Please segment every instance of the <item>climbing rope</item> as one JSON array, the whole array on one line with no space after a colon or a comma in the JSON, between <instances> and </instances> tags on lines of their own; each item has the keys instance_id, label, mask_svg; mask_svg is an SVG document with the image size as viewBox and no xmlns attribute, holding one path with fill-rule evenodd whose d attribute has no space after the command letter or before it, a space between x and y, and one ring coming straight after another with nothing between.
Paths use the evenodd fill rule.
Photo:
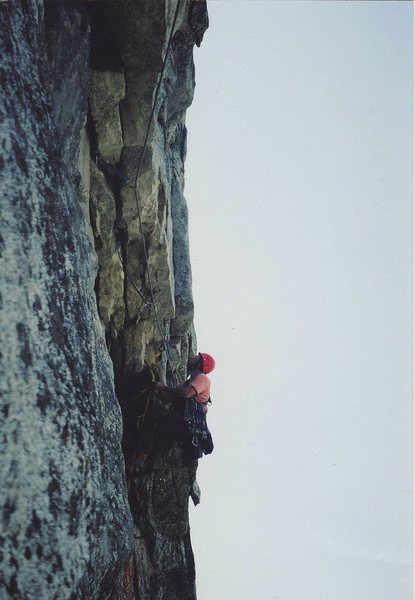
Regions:
<instances>
[{"instance_id":1,"label":"climbing rope","mask_svg":"<svg viewBox=\"0 0 415 600\"><path fill-rule=\"evenodd\" d=\"M126 267L125 271L128 279L131 285L141 299L142 299L143 303L140 308L140 312L143 306L147 307L148 308L152 308L153 305L152 305L151 301L147 300L141 291L136 285L129 272L128 268ZM119 249L117 249L117 253L121 262L122 263L124 262L123 261L121 253Z\"/></svg>"},{"instance_id":2,"label":"climbing rope","mask_svg":"<svg viewBox=\"0 0 415 600\"><path fill-rule=\"evenodd\" d=\"M142 241L142 246L151 300L146 299L134 282L127 268L126 269L127 277L133 288L143 301L142 305L154 310L157 325L167 357L167 361L172 365L171 356L167 340L167 336L163 330L154 294L154 290L151 273L149 266L149 262L139 201L138 190L138 181L140 176L146 149L154 116L159 94L162 83L173 36L180 7L180 0L177 0L177 3L171 28L161 71L157 85L143 146L139 162L134 179L134 184L131 186L129 177L116 167L103 158L101 154L96 150L95 159L96 164L100 164L110 175L115 175L120 178L125 185L134 191L135 202L139 224ZM177 375L171 365L171 370L174 382L178 383ZM121 262L122 258L119 251L118 252Z\"/></svg>"},{"instance_id":3,"label":"climbing rope","mask_svg":"<svg viewBox=\"0 0 415 600\"><path fill-rule=\"evenodd\" d=\"M162 328L161 322L159 317L157 304L155 300L151 274L149 266L148 254L144 235L144 231L139 203L138 190L138 182L142 166L154 115L168 57L172 39L176 23L180 5L180 0L177 3L173 21L169 36L161 73L158 82L145 137L140 159L134 180L134 185L128 185L128 187L134 190L135 200L141 235L143 252L148 280L151 299L151 303L155 316L160 335L166 352L168 362L171 364L171 357L167 341L167 337ZM176 374L172 369L173 378L177 384L177 378ZM136 286L133 287L137 290Z\"/></svg>"}]
</instances>

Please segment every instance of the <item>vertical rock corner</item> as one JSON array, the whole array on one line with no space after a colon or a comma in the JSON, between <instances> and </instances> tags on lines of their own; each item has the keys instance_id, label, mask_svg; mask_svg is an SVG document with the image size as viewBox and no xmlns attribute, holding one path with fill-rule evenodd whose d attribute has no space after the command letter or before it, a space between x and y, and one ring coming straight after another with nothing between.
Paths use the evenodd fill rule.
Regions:
<instances>
[{"instance_id":1,"label":"vertical rock corner","mask_svg":"<svg viewBox=\"0 0 415 600\"><path fill-rule=\"evenodd\" d=\"M186 148L185 115L194 93L193 47L200 44L209 22L204 0L20 0L0 3L2 93L0 97L1 173L3 200L0 235L2 351L0 357L1 390L4 398L0 415L0 440L3 462L0 490L0 599L192 600L196 598L194 562L189 533L188 500L195 492L196 461L186 461L181 448L159 424L168 422L169 410L155 419L142 392L148 384L146 365L153 362L164 339L169 340L171 360L167 369L164 355L157 369L169 378L173 371L184 377L187 359L195 350L186 200L183 195ZM172 35L159 94L155 96L171 31ZM154 103L155 109L150 135L144 152L145 134ZM148 419L142 431L136 427Z\"/></svg>"}]
</instances>

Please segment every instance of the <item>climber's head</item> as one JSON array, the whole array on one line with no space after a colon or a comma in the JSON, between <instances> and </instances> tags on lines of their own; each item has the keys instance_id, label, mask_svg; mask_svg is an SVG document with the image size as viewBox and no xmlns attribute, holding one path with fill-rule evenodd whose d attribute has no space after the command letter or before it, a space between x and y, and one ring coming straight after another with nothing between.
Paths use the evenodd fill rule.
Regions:
<instances>
[{"instance_id":1,"label":"climber's head","mask_svg":"<svg viewBox=\"0 0 415 600\"><path fill-rule=\"evenodd\" d=\"M215 367L215 362L212 356L206 353L200 353L194 357L190 358L188 364L189 369L196 369L206 374L211 372Z\"/></svg>"},{"instance_id":2,"label":"climber's head","mask_svg":"<svg viewBox=\"0 0 415 600\"><path fill-rule=\"evenodd\" d=\"M214 370L215 366L215 361L212 356L206 353L199 353L199 355L201 366L201 371L206 374L207 374Z\"/></svg>"}]
</instances>

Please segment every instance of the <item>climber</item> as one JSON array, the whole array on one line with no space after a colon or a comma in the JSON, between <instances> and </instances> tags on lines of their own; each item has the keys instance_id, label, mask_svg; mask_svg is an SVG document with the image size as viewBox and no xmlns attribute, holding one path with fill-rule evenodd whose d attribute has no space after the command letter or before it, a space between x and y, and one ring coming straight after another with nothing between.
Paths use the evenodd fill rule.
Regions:
<instances>
[{"instance_id":1,"label":"climber","mask_svg":"<svg viewBox=\"0 0 415 600\"><path fill-rule=\"evenodd\" d=\"M169 387L159 383L155 383L155 389L166 394L175 401L175 410L170 421L170 432L181 432L179 436L184 445L185 453L190 460L201 458L203 454L210 454L214 448L211 434L208 428L206 420L207 406L210 401L210 381L207 375L215 368L215 361L209 354L201 353L189 359L188 364L189 378L183 383L175 387ZM168 438L168 430L164 436ZM181 427L178 423L182 423Z\"/></svg>"},{"instance_id":2,"label":"climber","mask_svg":"<svg viewBox=\"0 0 415 600\"><path fill-rule=\"evenodd\" d=\"M156 389L162 392L167 392L176 399L193 399L203 406L203 412L207 413L207 405L210 399L210 381L207 376L215 367L215 362L212 356L206 353L200 353L188 360L188 369L190 376L185 382L175 387L169 387L156 382Z\"/></svg>"}]
</instances>

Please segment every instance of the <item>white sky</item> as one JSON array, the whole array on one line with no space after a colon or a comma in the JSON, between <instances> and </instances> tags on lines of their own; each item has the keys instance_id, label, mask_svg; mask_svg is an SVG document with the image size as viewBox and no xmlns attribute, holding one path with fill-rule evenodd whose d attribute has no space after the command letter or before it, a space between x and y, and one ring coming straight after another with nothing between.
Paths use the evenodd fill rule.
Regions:
<instances>
[{"instance_id":1,"label":"white sky","mask_svg":"<svg viewBox=\"0 0 415 600\"><path fill-rule=\"evenodd\" d=\"M191 248L199 350L213 353L218 365L212 376L212 399L209 420L215 443L215 453L199 462L198 478L203 493L202 504L191 510L192 539L196 557L198 600L408 600L412 598L412 136L412 2L294 2L210 0L210 26L200 49L195 50L197 88L187 121L189 132L185 190L190 212Z\"/></svg>"}]
</instances>

